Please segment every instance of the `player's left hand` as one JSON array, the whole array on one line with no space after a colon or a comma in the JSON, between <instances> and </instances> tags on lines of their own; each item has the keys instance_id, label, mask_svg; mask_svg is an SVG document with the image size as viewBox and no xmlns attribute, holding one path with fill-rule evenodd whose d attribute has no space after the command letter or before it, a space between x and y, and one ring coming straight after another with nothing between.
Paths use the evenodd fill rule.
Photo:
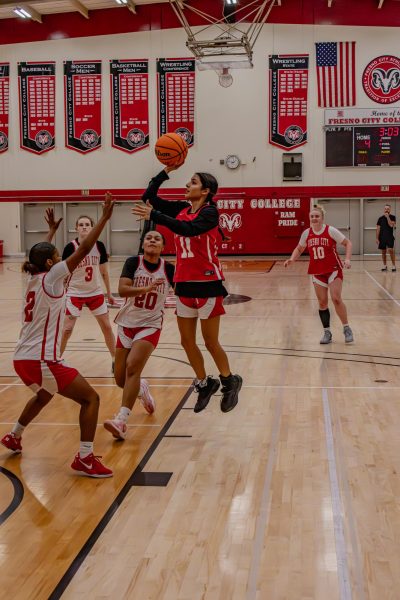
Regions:
<instances>
[{"instance_id":1,"label":"player's left hand","mask_svg":"<svg viewBox=\"0 0 400 600\"><path fill-rule=\"evenodd\" d=\"M50 231L57 231L58 228L63 218L61 218L56 221L54 217L54 210L51 208L47 208L45 214L45 219L48 225Z\"/></svg>"},{"instance_id":2,"label":"player's left hand","mask_svg":"<svg viewBox=\"0 0 400 600\"><path fill-rule=\"evenodd\" d=\"M107 296L107 303L114 306L118 304L116 300L113 296L112 294L108 295Z\"/></svg>"},{"instance_id":3,"label":"player's left hand","mask_svg":"<svg viewBox=\"0 0 400 600\"><path fill-rule=\"evenodd\" d=\"M132 214L138 215L140 219L150 220L151 210L152 212L152 206L151 206L149 201L147 199L146 204L136 204L131 210Z\"/></svg>"},{"instance_id":4,"label":"player's left hand","mask_svg":"<svg viewBox=\"0 0 400 600\"><path fill-rule=\"evenodd\" d=\"M344 262L344 266L346 269L350 269L351 267L351 261L347 259Z\"/></svg>"}]
</instances>

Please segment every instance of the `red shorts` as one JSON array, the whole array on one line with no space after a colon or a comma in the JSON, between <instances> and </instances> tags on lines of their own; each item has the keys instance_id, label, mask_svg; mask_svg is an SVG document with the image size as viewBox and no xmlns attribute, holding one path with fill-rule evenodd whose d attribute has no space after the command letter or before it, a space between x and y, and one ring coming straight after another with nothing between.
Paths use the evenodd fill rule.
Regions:
<instances>
[{"instance_id":1,"label":"red shorts","mask_svg":"<svg viewBox=\"0 0 400 600\"><path fill-rule=\"evenodd\" d=\"M225 310L223 306L223 296L220 296L208 298L191 298L178 296L176 302L176 314L178 317L189 318L194 318L198 317L201 319L207 319L225 314Z\"/></svg>"},{"instance_id":2,"label":"red shorts","mask_svg":"<svg viewBox=\"0 0 400 600\"><path fill-rule=\"evenodd\" d=\"M57 361L25 360L14 360L14 368L17 374L28 387L35 393L42 389L54 395L57 392L61 393L79 374L77 370L66 365L63 360Z\"/></svg>"},{"instance_id":3,"label":"red shorts","mask_svg":"<svg viewBox=\"0 0 400 600\"><path fill-rule=\"evenodd\" d=\"M132 348L133 342L140 340L144 340L150 342L156 349L161 333L161 329L152 328L150 327L134 328L130 328L118 325L117 339L116 344L116 348L123 348L128 349Z\"/></svg>"},{"instance_id":4,"label":"red shorts","mask_svg":"<svg viewBox=\"0 0 400 600\"><path fill-rule=\"evenodd\" d=\"M107 304L106 303L104 294L99 294L94 296L88 297L84 297L75 296L67 297L66 304L66 315L68 316L79 317L83 306L87 306L95 316L105 314L108 312Z\"/></svg>"},{"instance_id":5,"label":"red shorts","mask_svg":"<svg viewBox=\"0 0 400 600\"><path fill-rule=\"evenodd\" d=\"M342 269L338 269L329 273L314 275L312 275L312 279L313 283L317 284L323 287L328 287L335 279L339 279L343 280L343 273Z\"/></svg>"}]
</instances>

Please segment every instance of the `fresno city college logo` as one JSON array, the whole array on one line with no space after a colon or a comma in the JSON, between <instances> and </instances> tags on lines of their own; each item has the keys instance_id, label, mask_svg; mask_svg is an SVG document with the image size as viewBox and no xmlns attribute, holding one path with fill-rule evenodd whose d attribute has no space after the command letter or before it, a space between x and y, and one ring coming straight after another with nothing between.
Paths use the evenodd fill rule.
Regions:
<instances>
[{"instance_id":1,"label":"fresno city college logo","mask_svg":"<svg viewBox=\"0 0 400 600\"><path fill-rule=\"evenodd\" d=\"M129 131L127 135L127 143L133 148L137 148L143 145L145 141L145 135L143 131L139 129L135 128Z\"/></svg>"},{"instance_id":2,"label":"fresno city college logo","mask_svg":"<svg viewBox=\"0 0 400 600\"><path fill-rule=\"evenodd\" d=\"M98 145L99 137L97 133L97 132L92 129L88 129L83 131L80 137L80 141L83 147L86 148L90 149L95 147Z\"/></svg>"},{"instance_id":3,"label":"fresno city college logo","mask_svg":"<svg viewBox=\"0 0 400 600\"><path fill-rule=\"evenodd\" d=\"M288 144L297 144L303 140L304 134L302 128L296 125L291 125L293 126L288 127L285 132L284 135L285 139Z\"/></svg>"},{"instance_id":4,"label":"fresno city college logo","mask_svg":"<svg viewBox=\"0 0 400 600\"><path fill-rule=\"evenodd\" d=\"M51 146L53 142L53 138L51 134L46 130L41 130L36 134L35 138L35 142L39 149L44 150L50 147L52 147Z\"/></svg>"},{"instance_id":5,"label":"fresno city college logo","mask_svg":"<svg viewBox=\"0 0 400 600\"><path fill-rule=\"evenodd\" d=\"M5 150L8 146L8 140L7 136L4 132L0 131L0 151L1 151Z\"/></svg>"},{"instance_id":6,"label":"fresno city college logo","mask_svg":"<svg viewBox=\"0 0 400 600\"><path fill-rule=\"evenodd\" d=\"M182 137L185 142L189 145L191 143L192 139L192 135L190 131L186 128L184 127L180 127L175 130L175 134L176 133Z\"/></svg>"},{"instance_id":7,"label":"fresno city college logo","mask_svg":"<svg viewBox=\"0 0 400 600\"><path fill-rule=\"evenodd\" d=\"M362 82L364 90L368 97L374 101L381 104L390 104L396 102L400 97L400 59L394 56L388 55L380 56L374 59L368 64L363 73Z\"/></svg>"},{"instance_id":8,"label":"fresno city college logo","mask_svg":"<svg viewBox=\"0 0 400 600\"><path fill-rule=\"evenodd\" d=\"M219 219L219 224L222 229L227 229L231 233L235 229L241 228L242 222L241 215L238 213L234 213L230 215L226 213L221 213Z\"/></svg>"}]
</instances>

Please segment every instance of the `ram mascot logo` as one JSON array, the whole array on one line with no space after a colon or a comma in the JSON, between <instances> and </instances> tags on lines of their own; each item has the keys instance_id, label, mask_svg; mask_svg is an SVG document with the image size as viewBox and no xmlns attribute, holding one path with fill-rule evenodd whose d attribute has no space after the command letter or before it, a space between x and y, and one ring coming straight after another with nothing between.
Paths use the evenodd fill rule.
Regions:
<instances>
[{"instance_id":1,"label":"ram mascot logo","mask_svg":"<svg viewBox=\"0 0 400 600\"><path fill-rule=\"evenodd\" d=\"M369 63L365 69L363 74L362 81L365 93L374 101L381 104L390 104L396 102L400 97L400 59L393 56L380 56Z\"/></svg>"},{"instance_id":2,"label":"ram mascot logo","mask_svg":"<svg viewBox=\"0 0 400 600\"><path fill-rule=\"evenodd\" d=\"M51 147L54 143L54 139L50 133L46 130L41 130L36 134L35 138L35 142L39 150L43 151Z\"/></svg>"},{"instance_id":3,"label":"ram mascot logo","mask_svg":"<svg viewBox=\"0 0 400 600\"><path fill-rule=\"evenodd\" d=\"M100 140L99 136L95 130L91 129L86 129L88 130L85 130L81 133L80 138L81 146L89 150L94 148L99 145L100 145L99 140Z\"/></svg>"},{"instance_id":4,"label":"ram mascot logo","mask_svg":"<svg viewBox=\"0 0 400 600\"><path fill-rule=\"evenodd\" d=\"M227 229L230 233L242 226L242 219L240 213L234 213L230 215L226 213L221 213L219 219L219 224L222 229Z\"/></svg>"},{"instance_id":5,"label":"ram mascot logo","mask_svg":"<svg viewBox=\"0 0 400 600\"><path fill-rule=\"evenodd\" d=\"M146 137L143 131L139 129L135 128L129 131L127 135L127 144L133 148L138 148L144 145L145 141L146 141Z\"/></svg>"}]
</instances>

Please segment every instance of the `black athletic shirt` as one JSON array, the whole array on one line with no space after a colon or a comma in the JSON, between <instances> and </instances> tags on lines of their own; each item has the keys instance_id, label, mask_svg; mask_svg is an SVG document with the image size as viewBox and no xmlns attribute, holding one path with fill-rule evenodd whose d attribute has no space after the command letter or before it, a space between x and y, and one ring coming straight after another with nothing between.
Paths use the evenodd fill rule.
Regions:
<instances>
[{"instance_id":1,"label":"black athletic shirt","mask_svg":"<svg viewBox=\"0 0 400 600\"><path fill-rule=\"evenodd\" d=\"M191 204L185 201L170 201L164 200L157 195L159 188L163 182L169 179L168 174L163 169L159 174L152 178L147 189L141 198L145 203L148 199L153 209L150 217L152 222L166 227L176 234L188 237L192 237L206 232L218 226L219 220L219 215L217 207L214 203L207 205L201 210L196 218L189 222L180 221L175 218L182 210L191 206ZM221 280L216 281L202 282L177 282L175 288L176 295L191 298L195 297L204 298L221 296L226 297L228 294Z\"/></svg>"},{"instance_id":2,"label":"black athletic shirt","mask_svg":"<svg viewBox=\"0 0 400 600\"><path fill-rule=\"evenodd\" d=\"M382 215L377 221L377 225L380 226L379 241L392 241L394 238L394 227L391 227L388 222L386 216ZM396 222L396 217L390 214L389 216L390 220Z\"/></svg>"},{"instance_id":3,"label":"black athletic shirt","mask_svg":"<svg viewBox=\"0 0 400 600\"><path fill-rule=\"evenodd\" d=\"M108 262L108 257L107 252L105 246L99 239L96 243L98 250L100 254L100 264L104 264L104 263ZM62 260L65 260L75 252L75 248L72 242L69 242L64 248L62 256ZM78 238L75 238L75 241L79 244Z\"/></svg>"},{"instance_id":4,"label":"black athletic shirt","mask_svg":"<svg viewBox=\"0 0 400 600\"><path fill-rule=\"evenodd\" d=\"M136 269L138 268L139 262L139 256L132 256L126 260L120 277L125 278L134 279ZM174 265L172 263L165 261L165 269L167 278L171 286L173 286L174 269ZM148 271L153 272L159 268L160 262L159 260L157 263L151 263L143 258L143 262L145 266Z\"/></svg>"}]
</instances>

